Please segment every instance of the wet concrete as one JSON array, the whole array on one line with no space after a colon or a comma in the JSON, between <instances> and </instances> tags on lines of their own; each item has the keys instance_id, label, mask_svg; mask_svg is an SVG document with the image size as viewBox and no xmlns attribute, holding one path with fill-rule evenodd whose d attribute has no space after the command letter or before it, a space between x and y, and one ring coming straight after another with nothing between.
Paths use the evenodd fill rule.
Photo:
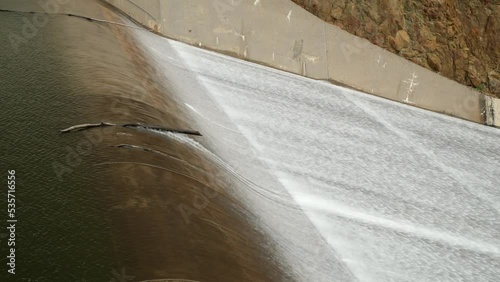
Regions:
<instances>
[{"instance_id":1,"label":"wet concrete","mask_svg":"<svg viewBox=\"0 0 500 282\"><path fill-rule=\"evenodd\" d=\"M73 273L63 267L61 271L41 273L29 265L16 279L29 278L39 281L63 281L74 280L75 276L93 281L108 281L114 277L113 271L123 269L137 281L149 279L186 279L198 281L269 281L292 280L286 273L286 266L273 257L273 244L259 228L251 224L252 213L239 201L227 193L228 189L237 189L242 184L236 182L210 158L178 136L187 136L180 132L167 133L141 128L101 127L58 135L56 143L72 140L67 145L74 150L67 154L62 148L53 150L47 161L47 167L53 162L58 164L50 177L60 179L63 185L69 185L77 172L84 176L80 181L90 184L80 187L93 195L88 201L98 202L97 206L81 203L82 213L89 213L96 217L107 233L108 245L84 244L77 247L89 255L85 259L63 251L57 253L58 260L75 261L82 260L87 267L81 272ZM77 124L107 121L118 124L138 123L192 131L201 129L193 127L190 117L172 98L168 83L164 83L149 63L153 60L143 53L122 23L122 17L98 1L70 1L58 10L112 23L106 23L62 14L50 15L49 22L38 30L37 40L51 41L55 46L53 56L58 58L60 64L57 70L48 70L47 76L61 76L66 78L68 102L61 101L52 111L71 111L73 118L57 126L61 129ZM110 259L97 266L92 266L92 258L102 246L109 250ZM10 9L42 11L30 1L22 1L30 4L26 6L21 3L4 3ZM60 240L51 247L63 249L66 244L75 244L74 240ZM35 48L44 48L28 40L22 48L22 52ZM40 77L28 77L41 87L53 81L45 81ZM31 13L14 13L12 21L19 22ZM41 258L41 253L34 251L24 259L36 261ZM26 226L24 232L29 233L38 226ZM25 204L36 203L37 199L33 197ZM78 194L69 192L65 197L72 197ZM80 159L74 163L64 160ZM44 205L49 210L57 207ZM81 230L89 228L82 224ZM44 68L42 64L33 68ZM47 140L36 140L41 144ZM44 216L33 214L34 218Z\"/></svg>"}]
</instances>

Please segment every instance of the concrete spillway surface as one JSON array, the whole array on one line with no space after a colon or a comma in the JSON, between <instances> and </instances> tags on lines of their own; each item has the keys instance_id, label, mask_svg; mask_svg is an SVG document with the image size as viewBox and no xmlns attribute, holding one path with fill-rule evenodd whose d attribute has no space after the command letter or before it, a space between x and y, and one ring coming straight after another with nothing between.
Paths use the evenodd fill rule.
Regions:
<instances>
[{"instance_id":1,"label":"concrete spillway surface","mask_svg":"<svg viewBox=\"0 0 500 282\"><path fill-rule=\"evenodd\" d=\"M500 179L500 132L494 129L383 100L325 83L306 79L194 48L179 43L138 34L141 41L157 60L167 76L176 82L184 104L205 131L207 146L239 174L245 176L264 191L264 195L250 195L248 204L261 215L259 220L266 223L276 237L282 252L296 271L299 280L326 281L358 280L363 281L492 281L500 278ZM318 232L324 243L311 242L312 234ZM314 227L302 222L303 212ZM269 180L260 177L261 172L268 174ZM338 278L343 271L346 275Z\"/></svg>"},{"instance_id":2,"label":"concrete spillway surface","mask_svg":"<svg viewBox=\"0 0 500 282\"><path fill-rule=\"evenodd\" d=\"M61 15L51 17L46 26L17 52L2 58L5 110L1 120L36 129L32 132L3 128L8 141L2 141L11 152L6 163L30 169L25 190L19 190L26 206L37 206L33 211L26 207L24 232L19 243L31 246L31 251L23 253L21 278L43 281L110 281L126 270L128 282L156 279L186 279L201 281L500 281L500 134L498 130L384 100L319 81L311 80L164 39L137 27L101 2L71 2L63 9L107 22L97 22ZM140 123L201 132L203 136L112 126L62 134L56 131L75 124L103 122L115 124ZM7 30L15 31L24 14L2 14L0 22ZM83 161L73 163L68 152L76 153ZM84 142L89 142L90 150L82 150Z\"/></svg>"}]
</instances>

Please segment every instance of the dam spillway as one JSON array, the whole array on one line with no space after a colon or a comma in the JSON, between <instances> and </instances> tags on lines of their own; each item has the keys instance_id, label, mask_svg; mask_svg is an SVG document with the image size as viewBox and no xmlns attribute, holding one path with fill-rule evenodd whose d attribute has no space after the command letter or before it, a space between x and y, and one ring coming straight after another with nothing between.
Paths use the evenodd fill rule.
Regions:
<instances>
[{"instance_id":1,"label":"dam spillway","mask_svg":"<svg viewBox=\"0 0 500 282\"><path fill-rule=\"evenodd\" d=\"M131 281L166 279L205 281L367 281L466 280L493 281L500 277L499 209L500 133L495 129L376 98L321 81L312 80L196 48L158 36L133 23L110 6L99 1L71 1L59 7L57 14L48 15L45 25L37 27L36 35L13 44L13 35L23 36L23 24L46 12L33 1L5 1L0 8L19 11L0 13L2 53L1 61L2 143L5 169L16 169L19 182L18 274L5 281L108 281L125 277ZM157 131L150 128L100 127L60 135L59 130L81 124L98 124L104 121L114 124L144 124L199 132L203 136Z\"/></svg>"}]
</instances>

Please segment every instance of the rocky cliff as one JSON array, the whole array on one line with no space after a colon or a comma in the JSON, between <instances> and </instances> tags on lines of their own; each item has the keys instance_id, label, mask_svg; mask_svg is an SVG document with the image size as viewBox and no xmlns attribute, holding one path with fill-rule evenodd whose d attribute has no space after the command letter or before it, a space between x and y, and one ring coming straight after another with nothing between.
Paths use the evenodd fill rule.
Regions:
<instances>
[{"instance_id":1,"label":"rocky cliff","mask_svg":"<svg viewBox=\"0 0 500 282\"><path fill-rule=\"evenodd\" d=\"M500 97L500 0L292 0L325 21L332 23L353 34L367 39L377 45L460 83L473 87L484 93Z\"/></svg>"}]
</instances>

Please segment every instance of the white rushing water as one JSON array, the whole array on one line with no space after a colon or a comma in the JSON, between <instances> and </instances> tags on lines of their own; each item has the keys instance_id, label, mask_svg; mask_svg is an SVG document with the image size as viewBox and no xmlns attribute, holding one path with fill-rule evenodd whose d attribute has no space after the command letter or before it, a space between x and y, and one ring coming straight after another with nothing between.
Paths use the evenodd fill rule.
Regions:
<instances>
[{"instance_id":1,"label":"white rushing water","mask_svg":"<svg viewBox=\"0 0 500 282\"><path fill-rule=\"evenodd\" d=\"M227 169L252 189L235 191L255 215L255 220L264 231L268 232L278 246L276 251L294 270L293 275L304 281L500 281L500 130L491 128L374 97L323 82L309 79L206 51L152 35L142 31L136 31L138 39L155 59L168 85L176 95L176 100L190 112L204 138L202 145L213 153Z\"/></svg>"}]
</instances>

